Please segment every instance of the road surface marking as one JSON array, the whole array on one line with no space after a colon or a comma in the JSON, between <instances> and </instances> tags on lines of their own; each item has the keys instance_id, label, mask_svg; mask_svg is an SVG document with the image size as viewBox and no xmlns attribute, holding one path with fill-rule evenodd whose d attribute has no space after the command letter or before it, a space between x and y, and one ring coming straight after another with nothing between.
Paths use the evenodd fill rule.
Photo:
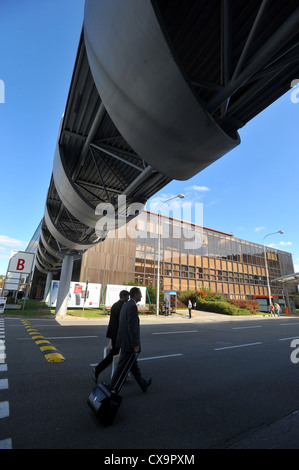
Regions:
<instances>
[{"instance_id":1,"label":"road surface marking","mask_svg":"<svg viewBox=\"0 0 299 470\"><path fill-rule=\"evenodd\" d=\"M138 361L143 361L148 360L159 359L173 357L181 356L184 354L180 353L175 354L165 355L159 356L147 357L143 358L139 358Z\"/></svg>"},{"instance_id":2,"label":"road surface marking","mask_svg":"<svg viewBox=\"0 0 299 470\"><path fill-rule=\"evenodd\" d=\"M230 349L239 348L243 347L252 346L260 344L262 344L262 342L257 342L255 343L242 344L240 345L230 346L218 348L214 348L215 351L219 350Z\"/></svg>"},{"instance_id":3,"label":"road surface marking","mask_svg":"<svg viewBox=\"0 0 299 470\"><path fill-rule=\"evenodd\" d=\"M235 330L240 329L247 329L256 328L260 328L263 326L261 325L257 326L253 326L237 327L236 327L231 328Z\"/></svg>"},{"instance_id":4,"label":"road surface marking","mask_svg":"<svg viewBox=\"0 0 299 470\"><path fill-rule=\"evenodd\" d=\"M175 331L163 332L159 332L151 333L154 335L161 335L172 334L187 333L191 333L198 332L198 330L183 330L179 331Z\"/></svg>"},{"instance_id":5,"label":"road surface marking","mask_svg":"<svg viewBox=\"0 0 299 470\"><path fill-rule=\"evenodd\" d=\"M282 338L278 340L281 341L296 339L299 338L299 336L294 336L296 337L292 337Z\"/></svg>"}]
</instances>

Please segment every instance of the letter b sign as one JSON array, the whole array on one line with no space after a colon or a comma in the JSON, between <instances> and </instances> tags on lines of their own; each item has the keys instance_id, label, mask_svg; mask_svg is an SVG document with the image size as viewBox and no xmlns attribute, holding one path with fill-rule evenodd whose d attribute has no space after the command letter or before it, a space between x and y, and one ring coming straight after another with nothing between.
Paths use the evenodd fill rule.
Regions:
<instances>
[{"instance_id":1,"label":"letter b sign","mask_svg":"<svg viewBox=\"0 0 299 470\"><path fill-rule=\"evenodd\" d=\"M16 252L11 258L9 263L8 272L15 272L23 274L30 274L31 272L35 254L30 252Z\"/></svg>"},{"instance_id":2,"label":"letter b sign","mask_svg":"<svg viewBox=\"0 0 299 470\"><path fill-rule=\"evenodd\" d=\"M20 258L19 260L18 258L16 269L18 271L23 271L25 266L25 260Z\"/></svg>"}]
</instances>

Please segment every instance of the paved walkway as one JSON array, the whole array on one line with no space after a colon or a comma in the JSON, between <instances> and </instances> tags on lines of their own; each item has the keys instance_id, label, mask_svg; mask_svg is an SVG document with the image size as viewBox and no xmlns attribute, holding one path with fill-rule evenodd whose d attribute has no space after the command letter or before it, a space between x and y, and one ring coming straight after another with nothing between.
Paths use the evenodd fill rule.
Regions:
<instances>
[{"instance_id":1,"label":"paved walkway","mask_svg":"<svg viewBox=\"0 0 299 470\"><path fill-rule=\"evenodd\" d=\"M210 312L200 311L192 311L192 317L190 320L188 310L182 310L178 309L176 314L172 314L167 316L163 315L145 314L140 314L140 320L142 324L152 324L156 323L160 324L175 323L187 323L191 321L200 323L213 322L251 321L262 320L266 321L270 318L275 318L268 315L254 315L234 316ZM66 324L87 322L89 324L108 324L109 316L98 318L84 317L80 316L76 317L69 315L66 316L54 317L58 323ZM299 318L299 315L284 315L284 314L279 317L276 316L275 319Z\"/></svg>"}]
</instances>

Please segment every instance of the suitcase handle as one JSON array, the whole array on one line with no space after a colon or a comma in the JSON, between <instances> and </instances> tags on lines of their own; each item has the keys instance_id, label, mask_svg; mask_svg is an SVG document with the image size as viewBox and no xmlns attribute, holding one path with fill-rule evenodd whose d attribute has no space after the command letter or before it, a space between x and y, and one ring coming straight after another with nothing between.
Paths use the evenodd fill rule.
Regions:
<instances>
[{"instance_id":1,"label":"suitcase handle","mask_svg":"<svg viewBox=\"0 0 299 470\"><path fill-rule=\"evenodd\" d=\"M133 352L132 353L127 363L119 377L112 391L112 392L117 393L119 392L125 380L133 365L137 359L139 353Z\"/></svg>"}]
</instances>

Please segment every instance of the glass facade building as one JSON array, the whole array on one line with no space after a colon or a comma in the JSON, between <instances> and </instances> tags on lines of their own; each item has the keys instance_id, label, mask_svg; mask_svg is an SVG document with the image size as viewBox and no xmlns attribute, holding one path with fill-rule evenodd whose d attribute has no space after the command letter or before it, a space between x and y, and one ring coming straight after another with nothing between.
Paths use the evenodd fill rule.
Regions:
<instances>
[{"instance_id":1,"label":"glass facade building","mask_svg":"<svg viewBox=\"0 0 299 470\"><path fill-rule=\"evenodd\" d=\"M158 218L160 217L161 234L160 239L160 285L162 289L175 291L193 289L203 286L233 299L250 299L268 296L264 251L265 246L236 238L229 234L211 229L205 228L183 221L148 212L144 212L140 217L138 224L141 231L136 240L135 283L156 285L157 279L158 247ZM286 274L295 272L291 254L274 248L266 247L266 252L269 276L270 281ZM273 296L283 296L281 285L271 282L271 292Z\"/></svg>"}]
</instances>

